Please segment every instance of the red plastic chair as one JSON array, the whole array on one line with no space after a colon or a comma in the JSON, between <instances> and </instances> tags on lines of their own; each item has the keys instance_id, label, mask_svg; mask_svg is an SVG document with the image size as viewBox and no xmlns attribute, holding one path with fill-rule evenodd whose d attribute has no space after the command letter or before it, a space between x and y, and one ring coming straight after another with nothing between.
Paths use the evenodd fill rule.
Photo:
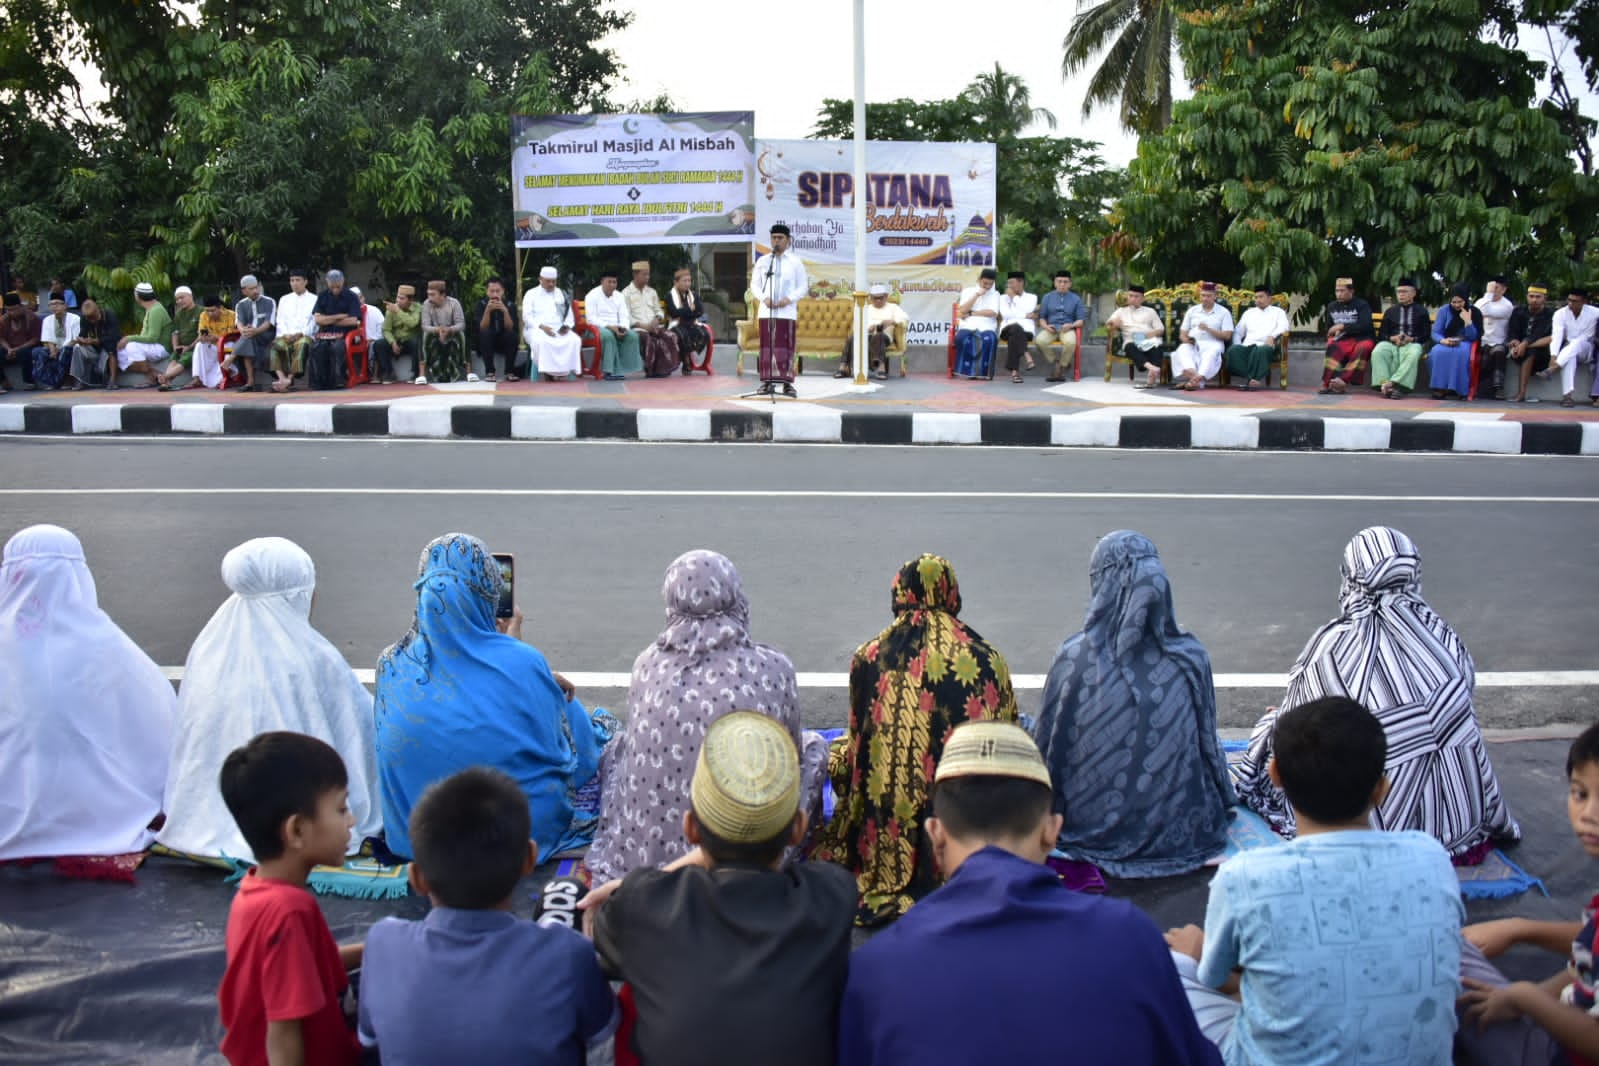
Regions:
<instances>
[{"instance_id":1,"label":"red plastic chair","mask_svg":"<svg viewBox=\"0 0 1599 1066\"><path fill-rule=\"evenodd\" d=\"M603 379L603 348L600 329L586 320L583 300L573 300L574 328L580 338L580 376L590 376L597 380ZM584 353L592 353L592 364L584 364Z\"/></svg>"},{"instance_id":2,"label":"red plastic chair","mask_svg":"<svg viewBox=\"0 0 1599 1066\"><path fill-rule=\"evenodd\" d=\"M370 379L370 364L369 341L363 327L358 327L345 334L347 369L347 386L354 386L368 383Z\"/></svg>"},{"instance_id":3,"label":"red plastic chair","mask_svg":"<svg viewBox=\"0 0 1599 1066\"><path fill-rule=\"evenodd\" d=\"M1468 401L1475 401L1478 389L1480 364L1479 357L1479 349L1480 341L1472 341L1469 357L1469 386Z\"/></svg>"},{"instance_id":4,"label":"red plastic chair","mask_svg":"<svg viewBox=\"0 0 1599 1066\"><path fill-rule=\"evenodd\" d=\"M225 368L216 389L220 391L245 384L248 379L244 372L235 364L231 369ZM218 350L217 355L219 366L223 366L228 355L241 336L240 331L234 330L223 335L218 341Z\"/></svg>"},{"instance_id":5,"label":"red plastic chair","mask_svg":"<svg viewBox=\"0 0 1599 1066\"><path fill-rule=\"evenodd\" d=\"M702 321L697 323L706 332L707 340L702 362L696 364L692 358L693 352L685 354L683 358L690 372L700 370L709 376L715 375L710 363L715 343L714 331L708 323Z\"/></svg>"}]
</instances>

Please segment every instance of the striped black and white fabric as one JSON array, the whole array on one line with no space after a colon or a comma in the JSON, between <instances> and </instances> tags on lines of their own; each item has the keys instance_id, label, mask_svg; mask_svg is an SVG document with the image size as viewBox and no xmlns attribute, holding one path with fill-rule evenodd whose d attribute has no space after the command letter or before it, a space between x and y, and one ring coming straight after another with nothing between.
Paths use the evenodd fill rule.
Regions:
<instances>
[{"instance_id":1,"label":"striped black and white fabric","mask_svg":"<svg viewBox=\"0 0 1599 1066\"><path fill-rule=\"evenodd\" d=\"M1455 857L1491 840L1519 840L1521 831L1506 806L1473 712L1474 666L1470 654L1454 630L1421 597L1418 549L1401 531L1375 526L1358 533L1344 550L1340 616L1313 635L1293 667L1282 708L1289 709L1326 696L1348 696L1366 707L1383 723L1388 745L1386 769L1392 789L1371 820L1377 829L1419 829L1432 835ZM1267 819L1281 834L1294 836L1294 815L1281 791L1272 784L1267 774L1276 710L1257 723L1245 758L1233 768L1239 799Z\"/></svg>"}]
</instances>

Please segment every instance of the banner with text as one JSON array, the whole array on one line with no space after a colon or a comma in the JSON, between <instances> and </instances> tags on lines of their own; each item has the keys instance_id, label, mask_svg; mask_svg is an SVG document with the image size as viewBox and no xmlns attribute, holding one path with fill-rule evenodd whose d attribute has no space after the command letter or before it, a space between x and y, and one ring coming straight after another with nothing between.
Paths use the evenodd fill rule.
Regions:
<instances>
[{"instance_id":1,"label":"banner with text","mask_svg":"<svg viewBox=\"0 0 1599 1066\"><path fill-rule=\"evenodd\" d=\"M539 116L512 115L512 177L515 242L518 247L670 243L748 242L754 230L753 112Z\"/></svg>"},{"instance_id":2,"label":"banner with text","mask_svg":"<svg viewBox=\"0 0 1599 1066\"><path fill-rule=\"evenodd\" d=\"M946 339L952 305L962 288L975 282L980 268L994 265L995 147L990 143L868 142L866 148L866 229L868 282L888 285L910 317L909 344L943 344ZM814 298L847 298L853 283L854 241L853 145L847 141L760 139L755 146L758 183L756 241L758 252L768 251L770 225L781 222L791 227L793 250L806 261Z\"/></svg>"}]
</instances>

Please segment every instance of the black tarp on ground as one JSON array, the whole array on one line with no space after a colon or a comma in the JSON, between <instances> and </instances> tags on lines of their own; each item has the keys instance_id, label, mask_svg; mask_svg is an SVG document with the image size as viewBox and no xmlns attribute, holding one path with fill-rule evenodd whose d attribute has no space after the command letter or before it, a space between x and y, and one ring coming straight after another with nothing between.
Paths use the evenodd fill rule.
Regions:
<instances>
[{"instance_id":1,"label":"black tarp on ground","mask_svg":"<svg viewBox=\"0 0 1599 1066\"><path fill-rule=\"evenodd\" d=\"M0 867L0 1060L9 1063L147 1063L154 1064L221 1063L215 991L223 970L225 922L232 891L218 871L154 858L139 871L137 885L63 881L44 868ZM1560 920L1574 920L1599 886L1599 864L1589 860L1571 834L1565 812L1564 739L1493 743L1490 751L1512 809L1526 833L1525 843L1507 853L1522 867L1547 883L1552 899L1532 893L1506 901L1467 904L1472 921L1511 915ZM1154 882L1112 882L1111 894L1133 900L1164 927L1202 920L1209 872ZM382 916L420 917L427 909L423 900L363 901L320 898L336 939L354 942ZM1542 978L1561 965L1556 958L1531 949L1519 949L1501 962L1514 978ZM541 876L537 874L519 889L517 911L526 916Z\"/></svg>"}]
</instances>

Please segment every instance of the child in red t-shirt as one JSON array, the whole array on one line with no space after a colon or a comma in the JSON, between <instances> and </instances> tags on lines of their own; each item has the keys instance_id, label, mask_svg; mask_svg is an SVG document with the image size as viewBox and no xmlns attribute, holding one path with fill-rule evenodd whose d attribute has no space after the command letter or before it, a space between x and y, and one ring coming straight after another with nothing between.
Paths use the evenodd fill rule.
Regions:
<instances>
[{"instance_id":1,"label":"child in red t-shirt","mask_svg":"<svg viewBox=\"0 0 1599 1066\"><path fill-rule=\"evenodd\" d=\"M1599 1063L1599 973L1594 957L1596 932L1599 927L1599 896L1594 896L1578 922L1552 922L1513 918L1477 923L1463 930L1468 945L1462 956L1463 993L1456 1007L1461 1019L1457 1045L1467 1063L1513 1064L1517 1066L1594 1066ZM1590 857L1599 859L1599 723L1588 728L1572 743L1567 759L1568 819L1581 845ZM1568 957L1568 967L1542 983L1509 982L1487 961L1518 943L1531 943Z\"/></svg>"},{"instance_id":2,"label":"child in red t-shirt","mask_svg":"<svg viewBox=\"0 0 1599 1066\"><path fill-rule=\"evenodd\" d=\"M347 772L338 752L320 740L290 731L261 734L227 756L219 776L222 796L259 864L246 875L231 906L226 936L227 966L218 993L221 1019L226 1031L220 1050L233 1066L347 1066L360 1062L361 1048L343 1013L340 1000L348 985L347 971L360 965L362 945L339 948L314 897L305 885L313 866L343 864L354 820L348 808Z\"/></svg>"}]
</instances>

